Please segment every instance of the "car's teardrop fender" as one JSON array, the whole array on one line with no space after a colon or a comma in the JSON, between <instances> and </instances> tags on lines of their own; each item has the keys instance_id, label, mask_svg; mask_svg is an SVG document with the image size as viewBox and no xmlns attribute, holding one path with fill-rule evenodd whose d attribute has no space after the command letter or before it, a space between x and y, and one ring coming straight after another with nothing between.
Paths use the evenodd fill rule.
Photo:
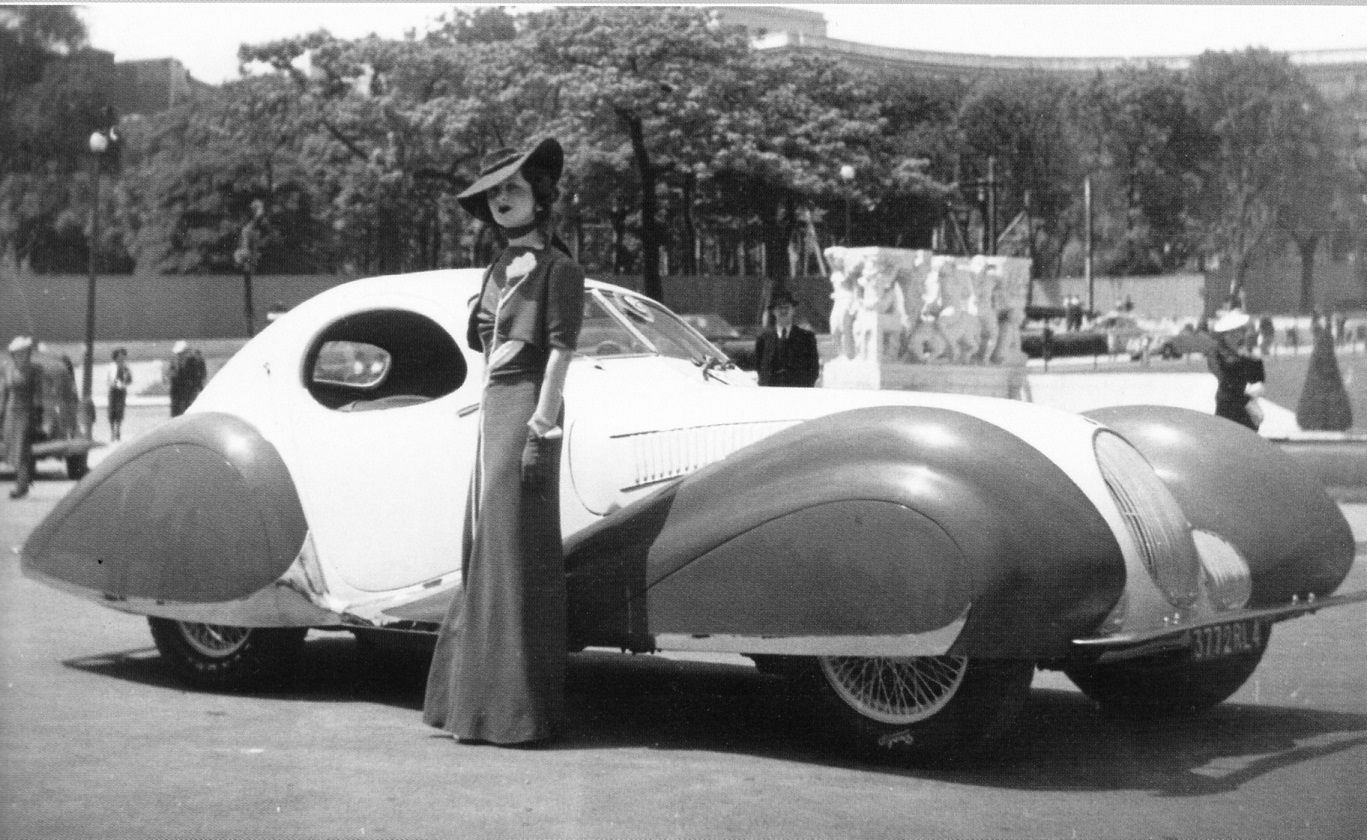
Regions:
<instances>
[{"instance_id":1,"label":"car's teardrop fender","mask_svg":"<svg viewBox=\"0 0 1367 840\"><path fill-rule=\"evenodd\" d=\"M297 558L308 529L289 473L276 448L246 421L227 413L205 412L183 415L116 449L65 496L30 535L21 551L23 571L28 575L101 600L149 599L189 603L217 603L242 598L275 582Z\"/></svg>"},{"instance_id":2,"label":"car's teardrop fender","mask_svg":"<svg viewBox=\"0 0 1367 840\"><path fill-rule=\"evenodd\" d=\"M734 453L578 534L566 547L576 632L584 636L640 638L664 633L764 636L897 635L923 633L944 626L970 611L954 652L978 656L1050 656L1062 653L1071 638L1095 628L1120 596L1125 574L1121 550L1109 527L1085 493L1051 460L1013 434L978 418L955 411L921 406L883 406L836 413L796 425Z\"/></svg>"},{"instance_id":3,"label":"car's teardrop fender","mask_svg":"<svg viewBox=\"0 0 1367 840\"><path fill-rule=\"evenodd\" d=\"M1355 553L1354 537L1342 512L1315 477L1284 452L1249 429L1226 419L1188 409L1165 406L1138 405L1109 407L1090 411L1085 414L1119 432L1145 456L1196 528L1218 534L1232 544L1249 564L1253 586L1250 607L1278 605L1298 596L1329 594L1342 582L1352 567Z\"/></svg>"}]
</instances>

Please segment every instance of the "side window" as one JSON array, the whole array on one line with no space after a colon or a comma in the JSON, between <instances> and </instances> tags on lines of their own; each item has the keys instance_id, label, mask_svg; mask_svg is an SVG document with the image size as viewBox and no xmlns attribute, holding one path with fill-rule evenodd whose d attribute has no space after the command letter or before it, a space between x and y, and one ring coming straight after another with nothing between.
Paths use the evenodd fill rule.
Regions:
<instances>
[{"instance_id":1,"label":"side window","mask_svg":"<svg viewBox=\"0 0 1367 840\"><path fill-rule=\"evenodd\" d=\"M307 390L322 406L341 411L361 411L399 408L435 399L454 392L463 384L469 371L455 338L445 328L423 315L408 310L386 309L353 314L328 325L312 342L301 370Z\"/></svg>"}]
</instances>

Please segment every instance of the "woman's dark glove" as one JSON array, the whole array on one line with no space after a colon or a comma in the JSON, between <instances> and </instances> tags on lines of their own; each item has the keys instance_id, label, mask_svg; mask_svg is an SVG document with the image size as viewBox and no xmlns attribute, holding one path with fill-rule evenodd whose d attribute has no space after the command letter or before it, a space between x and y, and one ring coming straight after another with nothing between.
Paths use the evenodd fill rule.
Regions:
<instances>
[{"instance_id":1,"label":"woman's dark glove","mask_svg":"<svg viewBox=\"0 0 1367 840\"><path fill-rule=\"evenodd\" d=\"M560 454L561 439L558 435L554 437L543 437L529 432L523 449L521 466L522 484L525 489L539 491L547 488L555 474Z\"/></svg>"}]
</instances>

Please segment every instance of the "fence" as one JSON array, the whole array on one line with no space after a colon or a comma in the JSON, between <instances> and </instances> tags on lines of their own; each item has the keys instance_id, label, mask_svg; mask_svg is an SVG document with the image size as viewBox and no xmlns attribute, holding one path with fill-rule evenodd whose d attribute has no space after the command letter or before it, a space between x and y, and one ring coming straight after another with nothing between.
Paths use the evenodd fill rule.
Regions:
<instances>
[{"instance_id":1,"label":"fence","mask_svg":"<svg viewBox=\"0 0 1367 840\"><path fill-rule=\"evenodd\" d=\"M151 340L236 338L246 336L241 277L234 275L132 275L101 275L97 281L96 338L132 341ZM84 341L87 279L84 275L37 275L0 269L0 339L22 333L53 343ZM716 312L737 326L759 323L765 280L758 277L666 277L663 281L666 303L677 312ZM291 306L352 278L322 275L256 276L252 286L257 329L265 324L265 313L275 303ZM789 280L789 288L800 300L799 320L809 320L818 330L825 331L829 313L829 283L823 276ZM601 277L606 281L641 290L640 277Z\"/></svg>"},{"instance_id":2,"label":"fence","mask_svg":"<svg viewBox=\"0 0 1367 840\"><path fill-rule=\"evenodd\" d=\"M132 275L99 275L96 296L96 338L132 341L186 338L205 339L242 337L246 335L242 279L234 275ZM0 269L0 337L27 334L52 343L84 341L88 277L80 275L36 275ZM351 278L318 275L256 277L252 285L256 328L264 327L266 311L277 302L290 306Z\"/></svg>"}]
</instances>

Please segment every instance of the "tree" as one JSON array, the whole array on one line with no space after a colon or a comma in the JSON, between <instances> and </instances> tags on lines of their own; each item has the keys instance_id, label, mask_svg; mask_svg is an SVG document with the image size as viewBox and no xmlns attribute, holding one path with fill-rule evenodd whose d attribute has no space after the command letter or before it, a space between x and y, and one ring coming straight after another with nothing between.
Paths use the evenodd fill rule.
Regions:
<instances>
[{"instance_id":1,"label":"tree","mask_svg":"<svg viewBox=\"0 0 1367 840\"><path fill-rule=\"evenodd\" d=\"M674 169L695 174L702 162L696 135L684 127L709 122L724 92L717 75L743 58L748 50L739 32L716 26L710 13L703 9L640 7L569 7L532 15L527 25L535 46L528 56L532 65L547 70L550 84L563 95L566 111L559 123L572 144L605 150L621 149L624 142L639 186L639 220L644 293L662 300L659 255L664 236L659 217L659 189L663 172Z\"/></svg>"},{"instance_id":2,"label":"tree","mask_svg":"<svg viewBox=\"0 0 1367 840\"><path fill-rule=\"evenodd\" d=\"M13 6L0 8L0 255L40 271L76 271L84 269L91 244L86 226L91 198L90 183L94 162L87 145L91 131L109 126L108 58L99 53L78 51L85 44L86 30L70 6ZM104 155L100 161L110 174L117 170L116 155ZM105 264L120 262L119 253Z\"/></svg>"},{"instance_id":3,"label":"tree","mask_svg":"<svg viewBox=\"0 0 1367 840\"><path fill-rule=\"evenodd\" d=\"M1312 313L1316 307L1314 277L1315 255L1322 241L1336 232L1337 207L1353 205L1349 173L1339 153L1339 139L1336 135L1332 114L1317 91L1308 85L1302 104L1303 122L1299 133L1299 142L1292 143L1285 151L1285 164L1290 171L1285 187L1276 198L1275 224L1295 245L1301 261L1299 306L1302 313Z\"/></svg>"},{"instance_id":4,"label":"tree","mask_svg":"<svg viewBox=\"0 0 1367 840\"><path fill-rule=\"evenodd\" d=\"M1001 215L1025 212L1038 222L1038 233L1031 229L1029 244L1037 277L1046 264L1057 264L1071 229L1067 221L1077 205L1074 186L1079 183L1074 139L1064 114L1069 90L1067 83L1056 75L1033 72L1019 75L988 77L973 88L960 108L958 122L966 150L961 172L964 179L983 179L987 174L989 158L995 161L999 195L989 229L1000 230Z\"/></svg>"},{"instance_id":5,"label":"tree","mask_svg":"<svg viewBox=\"0 0 1367 840\"><path fill-rule=\"evenodd\" d=\"M1315 170L1325 163L1320 113L1314 89L1286 56L1263 49L1249 49L1242 52L1206 52L1195 60L1188 74L1190 102L1203 130L1213 136L1213 153L1204 161L1201 198L1198 208L1207 232L1206 247L1229 258L1233 266L1229 297L1234 302L1242 301L1245 280L1252 258L1271 243L1278 228L1315 218L1320 212L1315 205L1332 197L1310 195L1298 188L1297 179L1318 177ZM1298 196L1289 209L1284 201L1288 195Z\"/></svg>"},{"instance_id":6,"label":"tree","mask_svg":"<svg viewBox=\"0 0 1367 840\"><path fill-rule=\"evenodd\" d=\"M1083 165L1092 177L1100 212L1098 260L1102 273L1129 274L1156 273L1178 269L1195 253L1198 235L1189 210L1193 174L1209 150L1209 138L1200 131L1188 109L1186 86L1178 72L1152 66L1144 68L1126 67L1112 73L1098 74L1077 87L1071 99L1070 118L1077 132Z\"/></svg>"}]
</instances>

